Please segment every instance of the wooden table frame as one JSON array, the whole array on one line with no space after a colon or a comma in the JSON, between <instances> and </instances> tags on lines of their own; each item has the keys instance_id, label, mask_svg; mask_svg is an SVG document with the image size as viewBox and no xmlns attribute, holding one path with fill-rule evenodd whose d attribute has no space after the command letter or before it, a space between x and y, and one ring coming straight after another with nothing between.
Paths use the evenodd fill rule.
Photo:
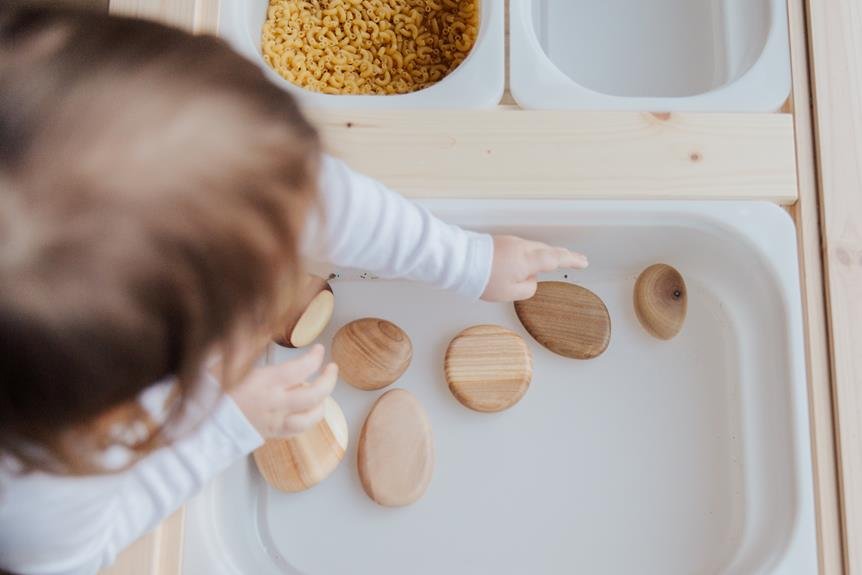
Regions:
<instances>
[{"instance_id":1,"label":"wooden table frame","mask_svg":"<svg viewBox=\"0 0 862 575\"><path fill-rule=\"evenodd\" d=\"M860 241L862 170L858 163L862 137L862 4L855 0L788 0L794 90L782 114L681 114L614 112L522 112L506 97L499 110L478 112L312 112L331 148L361 170L378 177L405 194L415 196L631 198L759 199L784 204L797 222L806 340L820 573L862 575L862 385L862 367L853 362L862 355L862 319L862 305L853 305L851 287L862 287L862 245ZM104 575L173 575L181 573L182 510L127 550ZM201 33L216 29L219 0L110 0L111 11L162 20ZM501 177L496 168L514 158L521 158L527 169ZM410 145L410 156L423 158L421 163L394 149ZM393 154L409 164L393 169ZM560 149L579 152L563 159Z\"/></svg>"}]
</instances>

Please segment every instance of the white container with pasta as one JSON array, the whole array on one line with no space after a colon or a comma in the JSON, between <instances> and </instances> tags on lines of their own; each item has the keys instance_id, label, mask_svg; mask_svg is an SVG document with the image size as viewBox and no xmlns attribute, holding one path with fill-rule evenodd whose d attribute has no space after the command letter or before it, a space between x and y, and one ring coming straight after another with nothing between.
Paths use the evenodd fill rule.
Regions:
<instances>
[{"instance_id":1,"label":"white container with pasta","mask_svg":"<svg viewBox=\"0 0 862 575\"><path fill-rule=\"evenodd\" d=\"M262 44L263 30L270 4L269 0L222 0L218 33L242 54L259 64L271 79L296 95L305 106L324 108L477 108L497 106L502 96L505 82L504 13L504 0L478 0L478 28L475 41L460 64L435 83L409 93L378 95L321 93L304 88L284 78L266 61ZM341 65L345 41L335 45L335 52L329 51L329 59ZM410 55L390 52L388 56L400 59ZM410 30L399 29L396 25L393 29L398 34L410 34ZM387 0L373 0L372 4L388 5ZM442 6L448 3L444 0L438 0ZM356 10L363 9L361 3ZM368 23L376 29L374 23Z\"/></svg>"}]
</instances>

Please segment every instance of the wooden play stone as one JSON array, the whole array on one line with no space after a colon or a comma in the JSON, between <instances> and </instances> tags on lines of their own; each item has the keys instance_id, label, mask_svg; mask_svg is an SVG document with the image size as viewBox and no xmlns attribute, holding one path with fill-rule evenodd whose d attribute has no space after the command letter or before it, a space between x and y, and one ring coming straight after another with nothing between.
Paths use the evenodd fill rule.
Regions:
<instances>
[{"instance_id":1,"label":"wooden play stone","mask_svg":"<svg viewBox=\"0 0 862 575\"><path fill-rule=\"evenodd\" d=\"M344 414L336 402L328 397L325 401L325 417L318 424L299 435L284 439L270 439L253 453L253 457L262 476L274 488L288 492L297 492L305 490L319 483L332 473L343 458L348 444L348 428Z\"/></svg>"},{"instance_id":2,"label":"wooden play stone","mask_svg":"<svg viewBox=\"0 0 862 575\"><path fill-rule=\"evenodd\" d=\"M610 340L611 324L609 313L603 301L590 290L574 284L556 281L538 282L536 294L531 299L515 302L515 311L525 328L538 342L551 351L563 356L578 359L589 359L597 357L607 349Z\"/></svg>"},{"instance_id":3,"label":"wooden play stone","mask_svg":"<svg viewBox=\"0 0 862 575\"><path fill-rule=\"evenodd\" d=\"M524 340L514 332L496 325L481 325L468 328L459 333L450 343L445 356L445 375L450 391L465 407L482 412L497 412L509 408L521 399L529 386L532 375L532 361L530 352Z\"/></svg>"},{"instance_id":4,"label":"wooden play stone","mask_svg":"<svg viewBox=\"0 0 862 575\"><path fill-rule=\"evenodd\" d=\"M655 337L664 340L668 340L676 336L682 328L687 312L687 291L683 277L676 269L666 264L659 263L646 268L637 279L634 291L634 305L637 317L646 331Z\"/></svg>"},{"instance_id":5,"label":"wooden play stone","mask_svg":"<svg viewBox=\"0 0 862 575\"><path fill-rule=\"evenodd\" d=\"M334 295L330 285L321 278L309 276L301 291L299 298L301 303L295 306L289 313L283 327L273 340L276 344L290 348L297 348L304 347L314 342L321 333L325 330L331 319L334 311L335 303Z\"/></svg>"},{"instance_id":6,"label":"wooden play stone","mask_svg":"<svg viewBox=\"0 0 862 575\"><path fill-rule=\"evenodd\" d=\"M422 406L412 394L402 389L393 389L383 394L373 406L363 426L358 444L358 471L364 489L371 499L383 506L405 506L417 501L424 493L432 477L435 460L432 432L429 420Z\"/></svg>"},{"instance_id":7,"label":"wooden play stone","mask_svg":"<svg viewBox=\"0 0 862 575\"><path fill-rule=\"evenodd\" d=\"M351 322L342 327L334 336L331 348L333 361L339 365L341 377L352 386L365 390L376 390L389 385L398 379L407 369L412 359L412 344L410 339L402 329L389 321L377 318L363 318Z\"/></svg>"}]
</instances>

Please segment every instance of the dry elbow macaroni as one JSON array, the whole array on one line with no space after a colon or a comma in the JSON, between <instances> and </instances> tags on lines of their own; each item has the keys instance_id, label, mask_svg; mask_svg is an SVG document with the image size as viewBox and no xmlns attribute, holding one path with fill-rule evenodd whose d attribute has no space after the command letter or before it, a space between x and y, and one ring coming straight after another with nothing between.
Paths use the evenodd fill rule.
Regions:
<instances>
[{"instance_id":1,"label":"dry elbow macaroni","mask_svg":"<svg viewBox=\"0 0 862 575\"><path fill-rule=\"evenodd\" d=\"M262 54L269 65L288 81L313 91L331 94L401 94L416 91L436 83L458 66L472 49L479 30L478 0L271 0L262 34Z\"/></svg>"}]
</instances>

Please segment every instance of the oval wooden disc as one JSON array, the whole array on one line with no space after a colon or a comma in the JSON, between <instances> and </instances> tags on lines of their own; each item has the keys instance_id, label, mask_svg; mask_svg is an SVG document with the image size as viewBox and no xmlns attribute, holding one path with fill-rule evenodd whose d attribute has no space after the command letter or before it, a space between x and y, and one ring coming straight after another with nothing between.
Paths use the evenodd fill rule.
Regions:
<instances>
[{"instance_id":1,"label":"oval wooden disc","mask_svg":"<svg viewBox=\"0 0 862 575\"><path fill-rule=\"evenodd\" d=\"M351 322L342 327L334 336L331 347L333 361L338 364L341 376L348 384L363 390L375 390L389 385L398 379L407 369L412 359L412 344L410 339L402 329L389 321L377 318L363 318Z\"/></svg>"},{"instance_id":2,"label":"oval wooden disc","mask_svg":"<svg viewBox=\"0 0 862 575\"><path fill-rule=\"evenodd\" d=\"M538 282L537 292L531 299L514 302L515 309L519 319L533 338L549 350L563 356L578 359L588 359L596 357L603 353L609 345L611 330L611 323L608 311L602 300L590 290L574 284L556 281Z\"/></svg>"},{"instance_id":3,"label":"oval wooden disc","mask_svg":"<svg viewBox=\"0 0 862 575\"><path fill-rule=\"evenodd\" d=\"M394 389L386 392L376 401L364 423L358 443L358 471L364 489L371 499L384 506L404 506L413 503L423 495L431 481L435 460L432 431L427 415L421 405L412 394L402 389Z\"/></svg>"},{"instance_id":4,"label":"oval wooden disc","mask_svg":"<svg viewBox=\"0 0 862 575\"><path fill-rule=\"evenodd\" d=\"M656 338L668 340L676 336L682 328L687 312L687 291L683 277L676 269L666 264L654 264L643 271L639 276L636 282L634 292L634 305L637 317L645 330Z\"/></svg>"},{"instance_id":5,"label":"oval wooden disc","mask_svg":"<svg viewBox=\"0 0 862 575\"><path fill-rule=\"evenodd\" d=\"M274 343L289 348L295 348L304 347L312 343L324 331L332 317L335 304L334 295L331 287L326 280L312 276L308 276L297 298L300 303L293 306L288 313L282 329L273 339Z\"/></svg>"},{"instance_id":6,"label":"oval wooden disc","mask_svg":"<svg viewBox=\"0 0 862 575\"><path fill-rule=\"evenodd\" d=\"M274 488L288 492L297 492L305 490L319 483L333 472L343 458L348 444L348 429L345 417L340 407L332 398L326 398L325 403L325 417L318 424L299 435L285 439L270 439L253 453L257 467L264 479Z\"/></svg>"},{"instance_id":7,"label":"oval wooden disc","mask_svg":"<svg viewBox=\"0 0 862 575\"><path fill-rule=\"evenodd\" d=\"M497 412L509 408L521 399L529 386L532 375L532 361L530 352L524 340L514 332L496 325L480 325L465 329L450 342L445 358L445 375L450 390L460 403L471 409L482 412Z\"/></svg>"}]
</instances>

